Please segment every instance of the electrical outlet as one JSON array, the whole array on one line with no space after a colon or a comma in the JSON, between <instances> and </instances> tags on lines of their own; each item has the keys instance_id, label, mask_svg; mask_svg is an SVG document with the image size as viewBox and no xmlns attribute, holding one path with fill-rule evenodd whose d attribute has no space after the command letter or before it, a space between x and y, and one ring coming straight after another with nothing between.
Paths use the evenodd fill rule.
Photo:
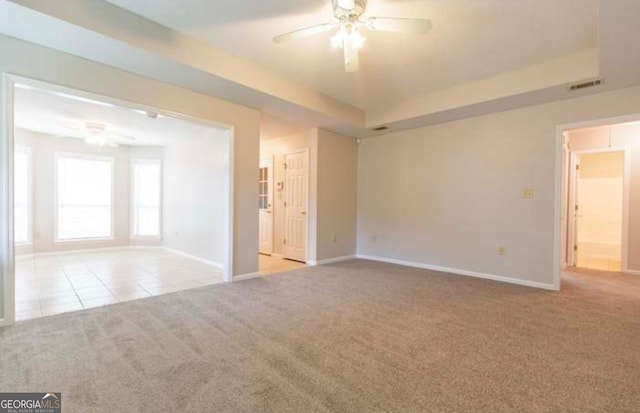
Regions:
<instances>
[{"instance_id":1,"label":"electrical outlet","mask_svg":"<svg viewBox=\"0 0 640 413\"><path fill-rule=\"evenodd\" d=\"M527 199L533 199L535 195L535 193L534 189L529 188L522 190L522 198Z\"/></svg>"},{"instance_id":2,"label":"electrical outlet","mask_svg":"<svg viewBox=\"0 0 640 413\"><path fill-rule=\"evenodd\" d=\"M335 243L337 242L337 238L336 234L333 234L332 238L332 242Z\"/></svg>"},{"instance_id":3,"label":"electrical outlet","mask_svg":"<svg viewBox=\"0 0 640 413\"><path fill-rule=\"evenodd\" d=\"M506 247L504 246L499 246L497 250L498 255L504 256L505 254L506 256Z\"/></svg>"}]
</instances>

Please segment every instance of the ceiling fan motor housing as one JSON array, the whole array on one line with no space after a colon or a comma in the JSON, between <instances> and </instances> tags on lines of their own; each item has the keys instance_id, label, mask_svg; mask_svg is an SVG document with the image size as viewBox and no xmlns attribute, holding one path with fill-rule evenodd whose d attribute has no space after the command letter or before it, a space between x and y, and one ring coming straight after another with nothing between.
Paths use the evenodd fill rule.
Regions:
<instances>
[{"instance_id":1,"label":"ceiling fan motor housing","mask_svg":"<svg viewBox=\"0 0 640 413\"><path fill-rule=\"evenodd\" d=\"M334 15L337 19L341 20L347 18L356 19L364 13L367 4L367 0L354 0L354 8L350 10L342 8L340 4L342 0L332 0Z\"/></svg>"}]
</instances>

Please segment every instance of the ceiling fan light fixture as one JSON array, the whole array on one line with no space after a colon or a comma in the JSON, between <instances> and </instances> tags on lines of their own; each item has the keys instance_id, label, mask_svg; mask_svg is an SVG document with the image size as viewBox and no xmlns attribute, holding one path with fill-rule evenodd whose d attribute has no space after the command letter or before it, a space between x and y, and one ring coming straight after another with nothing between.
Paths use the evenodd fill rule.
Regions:
<instances>
[{"instance_id":1,"label":"ceiling fan light fixture","mask_svg":"<svg viewBox=\"0 0 640 413\"><path fill-rule=\"evenodd\" d=\"M349 44L356 49L360 49L365 45L366 39L360 32L355 25L342 25L335 35L330 38L330 43L333 48L345 48L345 44Z\"/></svg>"},{"instance_id":2,"label":"ceiling fan light fixture","mask_svg":"<svg viewBox=\"0 0 640 413\"><path fill-rule=\"evenodd\" d=\"M364 46L366 38L360 33L360 28L373 31L415 34L426 34L432 29L431 21L426 19L382 17L373 17L363 20L361 18L365 11L368 0L331 0L335 23L324 23L296 30L276 36L273 41L278 44L338 29L335 34L331 37L330 44L333 48L340 48L344 50L344 63L346 72L356 72L359 68L359 58L358 51Z\"/></svg>"}]
</instances>

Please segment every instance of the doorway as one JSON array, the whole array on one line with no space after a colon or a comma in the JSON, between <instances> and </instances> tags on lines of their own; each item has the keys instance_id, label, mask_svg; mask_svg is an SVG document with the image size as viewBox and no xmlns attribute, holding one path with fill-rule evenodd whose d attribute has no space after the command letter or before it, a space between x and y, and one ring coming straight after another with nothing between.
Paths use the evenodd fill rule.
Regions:
<instances>
[{"instance_id":1,"label":"doorway","mask_svg":"<svg viewBox=\"0 0 640 413\"><path fill-rule=\"evenodd\" d=\"M118 100L7 74L3 83L5 94L3 141L0 147L3 156L2 191L5 202L1 205L3 236L1 240L4 280L4 315L0 325L10 324L15 321L79 310L232 280L231 255L232 170L228 157L233 142L229 127L168 113ZM200 218L207 219L210 224L203 229Z\"/></svg>"},{"instance_id":2,"label":"doorway","mask_svg":"<svg viewBox=\"0 0 640 413\"><path fill-rule=\"evenodd\" d=\"M558 131L557 213L556 218L557 237L556 268L554 284L558 290L561 285L561 278L567 276L570 281L585 274L608 278L618 275L624 276L640 276L640 256L629 252L636 251L640 238L640 217L637 213L640 200L640 115L636 115L589 122L559 126Z\"/></svg>"},{"instance_id":3,"label":"doorway","mask_svg":"<svg viewBox=\"0 0 640 413\"><path fill-rule=\"evenodd\" d=\"M259 275L268 275L304 267L308 258L308 228L310 217L308 209L309 197L309 145L308 134L297 134L280 138L265 139L261 140L260 160L258 177L259 235Z\"/></svg>"},{"instance_id":4,"label":"doorway","mask_svg":"<svg viewBox=\"0 0 640 413\"><path fill-rule=\"evenodd\" d=\"M625 163L625 150L615 150L576 151L571 154L570 204L569 209L573 216L570 222L569 241L570 248L568 266L595 270L620 272L622 268L622 257Z\"/></svg>"}]
</instances>

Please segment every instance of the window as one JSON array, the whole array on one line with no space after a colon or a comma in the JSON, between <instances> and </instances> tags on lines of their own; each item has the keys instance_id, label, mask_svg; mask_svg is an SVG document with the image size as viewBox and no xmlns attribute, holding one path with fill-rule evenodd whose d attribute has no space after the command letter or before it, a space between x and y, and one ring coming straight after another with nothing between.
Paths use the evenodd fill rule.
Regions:
<instances>
[{"instance_id":1,"label":"window","mask_svg":"<svg viewBox=\"0 0 640 413\"><path fill-rule=\"evenodd\" d=\"M133 186L133 192L132 196L133 202L132 208L133 218L132 235L136 237L160 237L161 231L161 162L158 160L134 160L132 164Z\"/></svg>"},{"instance_id":2,"label":"window","mask_svg":"<svg viewBox=\"0 0 640 413\"><path fill-rule=\"evenodd\" d=\"M58 198L57 214L57 240L65 240L103 238L112 238L113 158L87 156L76 154L57 154L58 182L57 194Z\"/></svg>"},{"instance_id":3,"label":"window","mask_svg":"<svg viewBox=\"0 0 640 413\"><path fill-rule=\"evenodd\" d=\"M268 179L269 167L261 167L259 170L259 209L267 209L269 204L268 193L268 186L269 182Z\"/></svg>"},{"instance_id":4,"label":"window","mask_svg":"<svg viewBox=\"0 0 640 413\"><path fill-rule=\"evenodd\" d=\"M31 242L31 173L31 152L29 148L23 147L16 147L14 155L14 242L17 244L26 244Z\"/></svg>"}]
</instances>

